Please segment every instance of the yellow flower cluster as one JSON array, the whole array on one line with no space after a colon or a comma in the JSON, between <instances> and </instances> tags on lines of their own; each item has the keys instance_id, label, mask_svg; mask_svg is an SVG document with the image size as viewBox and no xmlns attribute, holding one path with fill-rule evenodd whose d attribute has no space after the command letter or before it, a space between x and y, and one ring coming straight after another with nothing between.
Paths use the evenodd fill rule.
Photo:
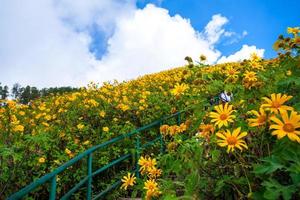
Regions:
<instances>
[{"instance_id":1,"label":"yellow flower cluster","mask_svg":"<svg viewBox=\"0 0 300 200\"><path fill-rule=\"evenodd\" d=\"M147 179L144 183L144 189L146 190L146 194L145 199L149 200L153 197L158 197L161 193L159 189L158 184L156 181L157 178L161 176L162 171L156 167L157 161L156 163L156 159L153 159L148 156L143 157L142 155L138 161L138 163L140 167L140 171L142 175L147 175ZM129 186L133 186L136 182L136 178L134 174L128 173L126 177L125 175L121 180L122 183L121 188L127 190Z\"/></svg>"},{"instance_id":2,"label":"yellow flower cluster","mask_svg":"<svg viewBox=\"0 0 300 200\"><path fill-rule=\"evenodd\" d=\"M248 119L249 126L256 127L254 126L260 127L267 124L268 121L270 124L270 129L273 130L271 134L277 136L278 140L286 136L291 140L300 143L300 114L295 111L293 107L285 105L284 104L293 97L285 94L278 93L278 94L273 93L268 97L263 97L263 102L259 108L259 112L255 111L256 110L251 111L257 118Z\"/></svg>"},{"instance_id":3,"label":"yellow flower cluster","mask_svg":"<svg viewBox=\"0 0 300 200\"><path fill-rule=\"evenodd\" d=\"M161 193L159 190L158 184L156 181L157 178L161 176L162 171L156 167L157 161L156 163L156 159L152 159L148 156L143 157L143 156L139 159L138 163L140 166L140 171L142 175L146 174L148 178L148 180L144 182L144 188L146 191L146 199L149 200L153 197L158 197Z\"/></svg>"},{"instance_id":4,"label":"yellow flower cluster","mask_svg":"<svg viewBox=\"0 0 300 200\"><path fill-rule=\"evenodd\" d=\"M199 127L199 132L195 135L197 136L204 137L208 142L210 139L210 137L213 132L214 134L215 128L212 124L213 124L219 129L216 134L217 138L217 144L222 147L226 147L227 145L227 151L228 153L234 151L236 147L237 148L241 150L246 149L248 148L246 143L242 138L246 136L248 132L241 132L241 127L236 128L232 131L228 129L224 130L220 129L223 127L227 127L232 123L233 123L236 117L233 113L237 111L233 109L233 106L227 103L223 104L221 104L214 107L215 112L211 112L210 111L209 116L211 119L211 124L201 124Z\"/></svg>"},{"instance_id":5,"label":"yellow flower cluster","mask_svg":"<svg viewBox=\"0 0 300 200\"><path fill-rule=\"evenodd\" d=\"M287 51L286 52L286 54L289 55L291 54L292 49L299 48L300 46L300 28L298 27L288 27L287 29L287 33L290 34L292 34L292 37L286 37L285 39L283 35L281 35L279 36L277 41L274 43L273 47L276 51L281 50ZM280 53L279 55L279 59L280 58L284 55Z\"/></svg>"},{"instance_id":6,"label":"yellow flower cluster","mask_svg":"<svg viewBox=\"0 0 300 200\"><path fill-rule=\"evenodd\" d=\"M250 89L253 87L255 87L259 85L258 83L257 73L253 71L246 71L244 74L243 84L245 88Z\"/></svg>"},{"instance_id":7,"label":"yellow flower cluster","mask_svg":"<svg viewBox=\"0 0 300 200\"><path fill-rule=\"evenodd\" d=\"M6 144L24 144L22 152L30 154L32 158L31 162L35 162L38 167L40 162L36 162L41 156L47 154L47 151L53 150L53 161L58 159L65 161L88 148L90 145L103 142L98 140L108 140L123 131L129 131L141 124L146 124L162 116L169 114L170 109L178 106L173 97L187 92L188 86L182 80L192 75L183 68L176 68L155 74L147 75L131 81L119 83L120 82L104 83L100 88L98 84L92 83L76 92L72 92L59 95L51 95L32 101L27 105L23 105L16 100L1 100L0 105L0 141L12 140ZM48 146L47 148L43 148L38 151L34 148L29 148L24 141L46 141L38 139L39 137L52 139L37 145ZM104 136L99 137L99 134L104 134ZM185 105L177 108L181 109ZM55 139L59 137L59 141Z\"/></svg>"},{"instance_id":8,"label":"yellow flower cluster","mask_svg":"<svg viewBox=\"0 0 300 200\"><path fill-rule=\"evenodd\" d=\"M160 132L165 136L169 135L170 136L174 136L178 134L183 133L187 130L187 126L186 123L182 123L178 126L179 125L171 125L173 126L166 125L162 125L160 128Z\"/></svg>"}]
</instances>

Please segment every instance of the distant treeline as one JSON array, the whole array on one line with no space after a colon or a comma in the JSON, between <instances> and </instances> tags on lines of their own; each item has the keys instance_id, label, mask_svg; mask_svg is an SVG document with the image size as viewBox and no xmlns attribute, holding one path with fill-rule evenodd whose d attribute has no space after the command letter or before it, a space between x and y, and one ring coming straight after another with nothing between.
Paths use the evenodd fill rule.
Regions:
<instances>
[{"instance_id":1,"label":"distant treeline","mask_svg":"<svg viewBox=\"0 0 300 200\"><path fill-rule=\"evenodd\" d=\"M21 103L26 104L30 101L38 98L47 96L51 94L61 94L67 92L72 92L80 90L78 89L80 88L66 87L56 87L44 88L40 90L36 87L34 87L28 86L24 87L17 83L14 84L11 90L8 89L10 88L6 85L2 86L0 82L0 97L3 101L9 97L16 99Z\"/></svg>"}]
</instances>

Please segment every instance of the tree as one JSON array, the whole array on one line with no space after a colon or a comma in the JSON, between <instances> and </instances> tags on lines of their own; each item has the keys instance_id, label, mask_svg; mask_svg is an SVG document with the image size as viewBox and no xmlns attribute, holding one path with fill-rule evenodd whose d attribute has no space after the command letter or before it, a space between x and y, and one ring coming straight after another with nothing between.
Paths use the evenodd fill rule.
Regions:
<instances>
[{"instance_id":1,"label":"tree","mask_svg":"<svg viewBox=\"0 0 300 200\"><path fill-rule=\"evenodd\" d=\"M40 97L40 91L35 87L31 87L31 99L36 99Z\"/></svg>"},{"instance_id":2,"label":"tree","mask_svg":"<svg viewBox=\"0 0 300 200\"><path fill-rule=\"evenodd\" d=\"M31 94L31 87L29 86L24 87L26 88L21 88L21 92L22 90L20 97L20 102L24 104L26 104L32 99Z\"/></svg>"},{"instance_id":3,"label":"tree","mask_svg":"<svg viewBox=\"0 0 300 200\"><path fill-rule=\"evenodd\" d=\"M12 91L12 97L15 99L19 99L21 94L21 85L19 83L15 83L13 86Z\"/></svg>"},{"instance_id":4,"label":"tree","mask_svg":"<svg viewBox=\"0 0 300 200\"><path fill-rule=\"evenodd\" d=\"M1 88L1 99L3 100L7 98L9 94L9 89L7 85L5 85L2 89L2 85Z\"/></svg>"}]
</instances>

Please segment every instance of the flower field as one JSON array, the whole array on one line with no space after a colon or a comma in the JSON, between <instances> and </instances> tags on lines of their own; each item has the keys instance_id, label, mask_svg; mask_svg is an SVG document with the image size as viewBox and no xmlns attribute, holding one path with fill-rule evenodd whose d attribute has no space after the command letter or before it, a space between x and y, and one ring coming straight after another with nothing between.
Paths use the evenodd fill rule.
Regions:
<instances>
[{"instance_id":1,"label":"flower field","mask_svg":"<svg viewBox=\"0 0 300 200\"><path fill-rule=\"evenodd\" d=\"M205 57L201 56L197 65L188 56L186 66L141 77L135 80L120 83L116 82L106 83L101 87L93 83L77 92L49 96L33 101L26 105L10 100L1 102L0 115L0 199L4 199L33 181L51 171L86 149L150 123L155 120L178 111L188 109L189 113L181 124L171 121L159 127L166 146L166 154L158 154L154 145L153 154L142 152L142 156L138 161L140 168L140 178L128 172L132 162L124 162L120 169L114 168L104 175L95 179L95 189L105 187L114 176L123 182L120 188L106 197L113 200L119 197L142 197L149 199L300 199L300 55L300 37L298 28L288 28L289 36L279 36L273 47L278 51L278 57L270 60L264 60L253 54L250 59L242 62L220 64L211 66L205 65ZM58 197L63 194L87 174L84 161L57 177ZM126 139L123 143L115 145L95 155L93 166L102 166L121 155L133 151L132 141ZM47 186L37 189L29 199L46 199L48 194ZM226 102L218 97L224 90L227 96L233 96L232 101ZM158 131L150 130L142 133L144 138L152 138ZM74 199L82 199L80 191ZM124 172L119 176L118 171Z\"/></svg>"}]
</instances>

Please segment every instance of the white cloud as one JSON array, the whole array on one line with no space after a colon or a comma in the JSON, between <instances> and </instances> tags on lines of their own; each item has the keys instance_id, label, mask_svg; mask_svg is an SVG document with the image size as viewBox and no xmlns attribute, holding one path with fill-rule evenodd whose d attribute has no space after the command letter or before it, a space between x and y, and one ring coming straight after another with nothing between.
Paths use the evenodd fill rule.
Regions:
<instances>
[{"instance_id":1,"label":"white cloud","mask_svg":"<svg viewBox=\"0 0 300 200\"><path fill-rule=\"evenodd\" d=\"M245 29L242 33L242 35L244 38L247 34L248 36L248 33Z\"/></svg>"},{"instance_id":2,"label":"white cloud","mask_svg":"<svg viewBox=\"0 0 300 200\"><path fill-rule=\"evenodd\" d=\"M41 1L35 0L22 1L14 0L1 1L0 14L0 67L1 71L0 76L0 82L11 85L17 81L23 85L28 84L43 87L69 85L78 86L87 84L85 73L91 70L98 62L89 50L91 39L87 27L94 24L104 30L113 28L108 24L114 24L114 19L118 19L118 10L122 7L124 13L127 9L129 13L134 6L133 2L128 2L116 0L71 1L67 0L45 0ZM101 11L103 14L95 15ZM107 17L100 20L103 15Z\"/></svg>"},{"instance_id":3,"label":"white cloud","mask_svg":"<svg viewBox=\"0 0 300 200\"><path fill-rule=\"evenodd\" d=\"M242 39L248 35L248 33L245 29L242 33L238 33L231 31L226 31L224 32L224 36L228 38L228 39L223 42L223 45L229 45L240 42Z\"/></svg>"},{"instance_id":4,"label":"white cloud","mask_svg":"<svg viewBox=\"0 0 300 200\"><path fill-rule=\"evenodd\" d=\"M109 45L107 53L100 62L95 71L89 72L89 79L93 80L104 81L114 79L122 80L132 78L142 74L154 72L185 64L184 57L188 55L199 61L199 54L206 55L209 63L215 62L221 53L213 47L223 32L222 26L227 19L219 15L215 15L206 27L204 33L200 33L194 30L189 21L178 15L171 17L166 9L156 7L153 5L149 4L143 9L136 10L134 15L129 18L123 18L117 24L114 35L108 41Z\"/></svg>"},{"instance_id":5,"label":"white cloud","mask_svg":"<svg viewBox=\"0 0 300 200\"><path fill-rule=\"evenodd\" d=\"M71 0L46 0L42 1L32 0L24 1L14 0L1 2L0 13L0 82L11 85L15 82L43 87L70 85L75 86L82 86L93 80L101 82L114 79L123 80L145 74L175 67L185 64L184 57L188 55L197 60L200 54L206 55L209 63L214 63L222 54L214 47L223 35L229 32L224 29L224 25L229 22L227 18L219 14L213 16L202 32L197 32L191 25L188 19L183 18L179 15L171 16L166 9L149 4L143 10L135 7L136 0L92 0L88 1L82 0L75 1ZM107 37L108 47L101 60L97 60L94 54L90 52L89 48L93 39L90 33L90 29L95 27Z\"/></svg>"},{"instance_id":6,"label":"white cloud","mask_svg":"<svg viewBox=\"0 0 300 200\"><path fill-rule=\"evenodd\" d=\"M224 34L225 37L230 37L236 35L236 33L234 32L229 31L225 31Z\"/></svg>"},{"instance_id":7,"label":"white cloud","mask_svg":"<svg viewBox=\"0 0 300 200\"><path fill-rule=\"evenodd\" d=\"M233 54L226 57L227 56L223 56L216 62L219 63L233 62L242 61L244 59L249 59L251 54L252 53L256 53L258 56L263 57L264 55L264 49L258 49L256 46L252 45L254 46L243 45L241 49Z\"/></svg>"},{"instance_id":8,"label":"white cloud","mask_svg":"<svg viewBox=\"0 0 300 200\"><path fill-rule=\"evenodd\" d=\"M98 29L102 30L105 34L112 34L114 28L117 21L121 18L127 17L129 15L135 10L135 0L87 0L60 0L55 2L54 6L58 13L59 17L74 28L78 30L85 30L91 27L96 25Z\"/></svg>"},{"instance_id":9,"label":"white cloud","mask_svg":"<svg viewBox=\"0 0 300 200\"><path fill-rule=\"evenodd\" d=\"M213 16L211 21L206 25L205 29L204 34L203 34L206 39L210 44L214 44L220 39L221 35L225 33L225 29L223 27L227 22L228 24L228 20L227 18L222 16L219 14Z\"/></svg>"}]
</instances>

